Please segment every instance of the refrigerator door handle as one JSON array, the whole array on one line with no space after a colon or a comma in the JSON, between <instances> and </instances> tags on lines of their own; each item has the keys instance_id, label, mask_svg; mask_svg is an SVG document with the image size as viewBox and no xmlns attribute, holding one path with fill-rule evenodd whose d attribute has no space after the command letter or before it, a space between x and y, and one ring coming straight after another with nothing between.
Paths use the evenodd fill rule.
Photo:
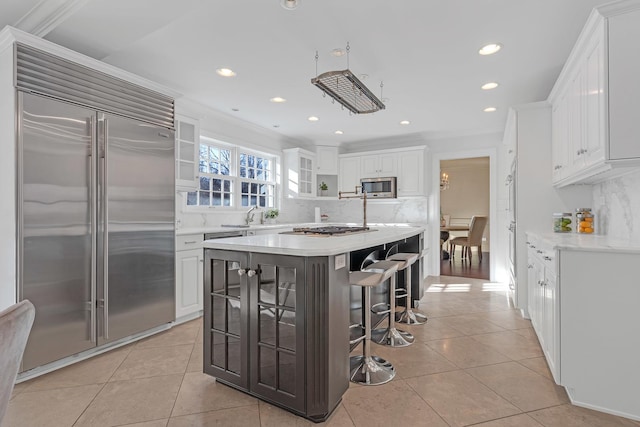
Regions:
<instances>
[{"instance_id":1,"label":"refrigerator door handle","mask_svg":"<svg viewBox=\"0 0 640 427\"><path fill-rule=\"evenodd\" d=\"M91 256L90 261L91 265L90 291L90 339L91 343L97 343L96 318L97 303L96 300L96 289L97 273L96 269L97 249L96 223L97 205L97 191L96 180L94 176L94 170L96 147L95 140L96 132L96 126L95 115L91 115L90 130L91 134L90 139L89 168L90 196L90 217L91 249Z\"/></svg>"},{"instance_id":2,"label":"refrigerator door handle","mask_svg":"<svg viewBox=\"0 0 640 427\"><path fill-rule=\"evenodd\" d=\"M105 340L109 340L109 304L108 289L109 269L108 262L109 258L108 235L108 173L108 118L103 119L103 155L101 160L103 164L102 169L102 219L103 233L102 232L103 253L103 336Z\"/></svg>"}]
</instances>

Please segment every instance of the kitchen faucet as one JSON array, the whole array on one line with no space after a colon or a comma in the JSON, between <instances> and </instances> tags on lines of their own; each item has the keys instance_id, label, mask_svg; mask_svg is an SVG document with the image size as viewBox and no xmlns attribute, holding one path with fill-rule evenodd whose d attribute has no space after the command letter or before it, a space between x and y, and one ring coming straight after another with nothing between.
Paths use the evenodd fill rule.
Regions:
<instances>
[{"instance_id":1,"label":"kitchen faucet","mask_svg":"<svg viewBox=\"0 0 640 427\"><path fill-rule=\"evenodd\" d=\"M351 192L347 192L339 191L338 193L339 199L350 198L358 198L363 200L363 223L362 227L367 229L367 193L362 186L356 186L355 191ZM350 196L343 196L343 194L354 194ZM359 187L362 190L359 194Z\"/></svg>"},{"instance_id":2,"label":"kitchen faucet","mask_svg":"<svg viewBox=\"0 0 640 427\"><path fill-rule=\"evenodd\" d=\"M254 217L255 214L252 214L251 212L256 209L258 209L258 205L257 204L253 206L247 211L245 219L245 224L248 225L253 221Z\"/></svg>"}]
</instances>

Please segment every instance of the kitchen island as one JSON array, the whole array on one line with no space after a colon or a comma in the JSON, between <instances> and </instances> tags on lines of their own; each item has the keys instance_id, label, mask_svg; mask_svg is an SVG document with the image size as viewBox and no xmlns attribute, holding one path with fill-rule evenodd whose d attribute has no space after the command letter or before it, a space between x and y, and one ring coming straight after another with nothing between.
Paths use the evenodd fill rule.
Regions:
<instances>
[{"instance_id":1,"label":"kitchen island","mask_svg":"<svg viewBox=\"0 0 640 427\"><path fill-rule=\"evenodd\" d=\"M339 403L349 384L350 325L359 319L361 307L359 290L355 293L348 284L348 271L360 269L361 265L382 257L389 252L422 252L424 248L423 227L378 227L364 232L319 237L302 234L274 234L210 240L204 242L204 282L205 296L204 319L204 372L216 377L219 381L314 421L324 421ZM415 299L421 298L422 263L416 263L411 273L418 285ZM381 300L385 299L386 290L381 287L376 293Z\"/></svg>"}]
</instances>

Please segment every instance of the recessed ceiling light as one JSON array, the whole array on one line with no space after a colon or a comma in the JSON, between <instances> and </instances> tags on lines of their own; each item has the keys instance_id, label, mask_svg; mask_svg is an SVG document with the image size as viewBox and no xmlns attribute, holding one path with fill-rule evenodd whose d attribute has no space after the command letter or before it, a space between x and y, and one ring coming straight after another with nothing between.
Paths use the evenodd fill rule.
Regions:
<instances>
[{"instance_id":1,"label":"recessed ceiling light","mask_svg":"<svg viewBox=\"0 0 640 427\"><path fill-rule=\"evenodd\" d=\"M343 133L344 132L340 130L336 130L334 133L338 135L342 135Z\"/></svg>"},{"instance_id":2,"label":"recessed ceiling light","mask_svg":"<svg viewBox=\"0 0 640 427\"><path fill-rule=\"evenodd\" d=\"M497 53L502 47L502 45L497 43L491 43L493 44L488 44L482 47L478 52L481 55L489 55Z\"/></svg>"},{"instance_id":3,"label":"recessed ceiling light","mask_svg":"<svg viewBox=\"0 0 640 427\"><path fill-rule=\"evenodd\" d=\"M300 4L300 0L281 0L280 3L283 8L287 10L292 10L296 9L299 5Z\"/></svg>"},{"instance_id":4,"label":"recessed ceiling light","mask_svg":"<svg viewBox=\"0 0 640 427\"><path fill-rule=\"evenodd\" d=\"M406 120L403 120L401 121L400 122L401 125L406 125L410 124L410 121Z\"/></svg>"},{"instance_id":5,"label":"recessed ceiling light","mask_svg":"<svg viewBox=\"0 0 640 427\"><path fill-rule=\"evenodd\" d=\"M498 109L495 107L488 107L483 110L485 112L494 112Z\"/></svg>"},{"instance_id":6,"label":"recessed ceiling light","mask_svg":"<svg viewBox=\"0 0 640 427\"><path fill-rule=\"evenodd\" d=\"M283 103L287 100L281 97L274 97L270 99L271 102L276 103Z\"/></svg>"},{"instance_id":7,"label":"recessed ceiling light","mask_svg":"<svg viewBox=\"0 0 640 427\"><path fill-rule=\"evenodd\" d=\"M345 55L346 51L345 49L341 48L336 48L331 51L331 55L336 57L340 57Z\"/></svg>"},{"instance_id":8,"label":"recessed ceiling light","mask_svg":"<svg viewBox=\"0 0 640 427\"><path fill-rule=\"evenodd\" d=\"M311 116L307 118L309 119L307 120L314 122L319 120L319 118L315 116Z\"/></svg>"},{"instance_id":9,"label":"recessed ceiling light","mask_svg":"<svg viewBox=\"0 0 640 427\"><path fill-rule=\"evenodd\" d=\"M490 90L495 88L499 86L500 85L496 82L488 82L481 86L481 89L486 90Z\"/></svg>"},{"instance_id":10,"label":"recessed ceiling light","mask_svg":"<svg viewBox=\"0 0 640 427\"><path fill-rule=\"evenodd\" d=\"M226 68L220 68L216 70L216 73L224 77L231 77L236 76L236 74L233 70Z\"/></svg>"}]
</instances>

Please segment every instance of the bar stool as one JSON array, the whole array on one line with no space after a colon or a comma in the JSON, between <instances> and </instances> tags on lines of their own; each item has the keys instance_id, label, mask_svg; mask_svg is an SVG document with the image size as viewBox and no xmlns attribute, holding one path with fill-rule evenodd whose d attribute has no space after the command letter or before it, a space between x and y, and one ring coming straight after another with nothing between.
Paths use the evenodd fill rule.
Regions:
<instances>
[{"instance_id":1,"label":"bar stool","mask_svg":"<svg viewBox=\"0 0 640 427\"><path fill-rule=\"evenodd\" d=\"M396 307L396 298L405 297L405 294L398 296L396 292L396 273L390 277L389 302L388 309L381 311L376 311L374 306L372 309L376 314L389 314L387 328L381 328L373 330L371 334L371 340L378 344L394 347L405 347L413 344L414 340L413 335L405 331L399 330L395 327ZM384 260L372 264L365 268L364 271L373 271L386 270L392 268L398 269L403 268L405 262L401 261Z\"/></svg>"},{"instance_id":2,"label":"bar stool","mask_svg":"<svg viewBox=\"0 0 640 427\"><path fill-rule=\"evenodd\" d=\"M397 322L408 324L410 325L415 324L425 324L428 318L423 314L412 310L411 270L410 268L419 258L419 254L415 253L397 253L387 257L387 260L396 261L401 261L402 263L398 270L398 271L405 270L405 280L406 300L405 309L397 318Z\"/></svg>"},{"instance_id":3,"label":"bar stool","mask_svg":"<svg viewBox=\"0 0 640 427\"><path fill-rule=\"evenodd\" d=\"M395 375L395 369L391 363L377 356L371 355L371 287L379 285L388 279L394 276L397 271L397 264L385 270L364 271L349 272L349 284L364 287L363 313L364 335L350 342L351 345L363 341L363 354L360 356L350 356L350 381L364 385L377 385L386 383L393 379Z\"/></svg>"}]
</instances>

